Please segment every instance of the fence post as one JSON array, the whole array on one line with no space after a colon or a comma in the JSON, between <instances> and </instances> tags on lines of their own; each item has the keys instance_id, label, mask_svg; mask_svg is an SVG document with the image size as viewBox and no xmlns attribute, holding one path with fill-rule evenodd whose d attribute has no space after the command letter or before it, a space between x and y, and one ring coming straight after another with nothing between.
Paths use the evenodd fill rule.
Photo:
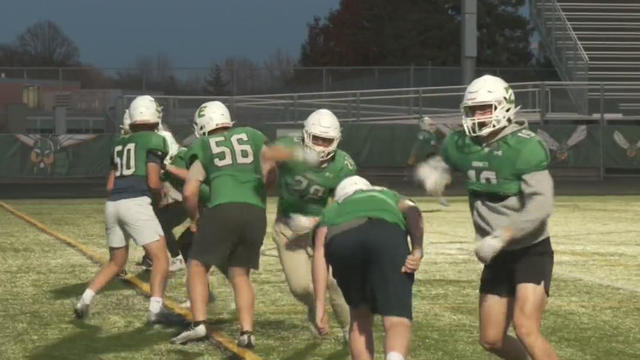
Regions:
<instances>
[{"instance_id":1,"label":"fence post","mask_svg":"<svg viewBox=\"0 0 640 360\"><path fill-rule=\"evenodd\" d=\"M360 94L359 90L356 94L356 120L359 121L360 119Z\"/></svg>"},{"instance_id":2,"label":"fence post","mask_svg":"<svg viewBox=\"0 0 640 360\"><path fill-rule=\"evenodd\" d=\"M143 70L142 75L142 91L145 92L146 92L146 74Z\"/></svg>"},{"instance_id":3,"label":"fence post","mask_svg":"<svg viewBox=\"0 0 640 360\"><path fill-rule=\"evenodd\" d=\"M540 98L539 96L540 102L540 118L541 124L544 124L546 115L547 102L546 91L546 86L544 82L543 81L540 85Z\"/></svg>"},{"instance_id":4,"label":"fence post","mask_svg":"<svg viewBox=\"0 0 640 360\"><path fill-rule=\"evenodd\" d=\"M603 181L605 174L605 163L604 159L605 153L604 148L605 144L604 139L605 124L604 109L604 86L602 82L600 82L600 163L600 180Z\"/></svg>"},{"instance_id":5,"label":"fence post","mask_svg":"<svg viewBox=\"0 0 640 360\"><path fill-rule=\"evenodd\" d=\"M322 70L322 92L326 92L327 90L327 86L326 81L327 83L326 67L323 67Z\"/></svg>"},{"instance_id":6,"label":"fence post","mask_svg":"<svg viewBox=\"0 0 640 360\"><path fill-rule=\"evenodd\" d=\"M58 87L61 88L62 88L62 83L63 79L62 72L62 68L59 67L58 70Z\"/></svg>"}]
</instances>

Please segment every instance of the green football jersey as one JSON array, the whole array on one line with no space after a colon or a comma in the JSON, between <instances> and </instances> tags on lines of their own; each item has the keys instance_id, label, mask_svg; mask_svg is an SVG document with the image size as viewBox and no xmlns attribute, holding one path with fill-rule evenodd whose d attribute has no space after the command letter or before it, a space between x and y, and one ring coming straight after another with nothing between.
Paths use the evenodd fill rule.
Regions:
<instances>
[{"instance_id":1,"label":"green football jersey","mask_svg":"<svg viewBox=\"0 0 640 360\"><path fill-rule=\"evenodd\" d=\"M180 149L171 162L171 164L175 167L183 169L187 169L187 165L186 158L188 150L187 148L180 148ZM169 182L177 191L182 191L184 184L184 180L174 176L166 170L162 175L162 180ZM201 201L205 202L210 198L210 193L208 185L203 183L200 187L199 196Z\"/></svg>"},{"instance_id":2,"label":"green football jersey","mask_svg":"<svg viewBox=\"0 0 640 360\"><path fill-rule=\"evenodd\" d=\"M210 195L205 205L210 208L223 203L246 203L266 208L266 192L262 176L260 155L267 138L258 130L248 127L229 128L223 132L199 138L189 149L186 155L186 162L189 167L196 160L200 161L206 173L205 183L209 186Z\"/></svg>"},{"instance_id":3,"label":"green football jersey","mask_svg":"<svg viewBox=\"0 0 640 360\"><path fill-rule=\"evenodd\" d=\"M278 214L282 216L287 216L292 213L297 213L310 216L319 216L341 180L356 173L356 167L354 162L348 154L338 148L333 158L326 165L314 167L302 162L290 161L280 163L278 167L279 172L278 187L279 191ZM286 147L302 146L301 140L291 137L284 137L276 140L275 144Z\"/></svg>"},{"instance_id":4,"label":"green football jersey","mask_svg":"<svg viewBox=\"0 0 640 360\"><path fill-rule=\"evenodd\" d=\"M441 140L435 133L428 131L424 130L420 130L417 137L416 141L413 146L412 150L411 155L415 162L419 162L424 160L428 158L429 156L437 153Z\"/></svg>"},{"instance_id":5,"label":"green football jersey","mask_svg":"<svg viewBox=\"0 0 640 360\"><path fill-rule=\"evenodd\" d=\"M111 149L111 162L115 175L115 180L114 187L111 193L110 200L115 200L133 197L150 195L147 185L147 164L149 161L162 162L168 151L168 146L165 138L153 131L141 131L118 137L114 142Z\"/></svg>"},{"instance_id":6,"label":"green football jersey","mask_svg":"<svg viewBox=\"0 0 640 360\"><path fill-rule=\"evenodd\" d=\"M486 146L479 139L468 136L462 131L457 131L449 135L443 143L442 154L443 159L450 167L467 175L467 187L469 191L504 196L512 196L520 193L522 176L526 174L547 169L549 164L549 155L548 150L542 140L530 130L524 128L515 131Z\"/></svg>"},{"instance_id":7,"label":"green football jersey","mask_svg":"<svg viewBox=\"0 0 640 360\"><path fill-rule=\"evenodd\" d=\"M398 203L403 196L392 190L384 188L377 188L375 189L359 191L340 202L335 202L328 206L322 213L319 223L320 226L335 226L355 220L365 218L372 218L381 219L397 225L406 230L407 226L406 221L402 213L399 209Z\"/></svg>"}]
</instances>

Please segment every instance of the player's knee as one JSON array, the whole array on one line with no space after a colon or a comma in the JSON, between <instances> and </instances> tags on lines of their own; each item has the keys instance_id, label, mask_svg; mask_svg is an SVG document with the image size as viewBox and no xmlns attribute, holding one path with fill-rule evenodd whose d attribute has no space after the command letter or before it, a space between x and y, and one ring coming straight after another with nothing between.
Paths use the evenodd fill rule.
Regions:
<instances>
[{"instance_id":1,"label":"player's knee","mask_svg":"<svg viewBox=\"0 0 640 360\"><path fill-rule=\"evenodd\" d=\"M525 341L528 339L539 336L540 335L539 328L537 322L524 317L514 317L514 327L517 337Z\"/></svg>"},{"instance_id":2,"label":"player's knee","mask_svg":"<svg viewBox=\"0 0 640 360\"><path fill-rule=\"evenodd\" d=\"M487 351L492 352L493 352L502 348L504 343L504 337L502 336L481 336L479 340L479 343L481 347Z\"/></svg>"}]
</instances>

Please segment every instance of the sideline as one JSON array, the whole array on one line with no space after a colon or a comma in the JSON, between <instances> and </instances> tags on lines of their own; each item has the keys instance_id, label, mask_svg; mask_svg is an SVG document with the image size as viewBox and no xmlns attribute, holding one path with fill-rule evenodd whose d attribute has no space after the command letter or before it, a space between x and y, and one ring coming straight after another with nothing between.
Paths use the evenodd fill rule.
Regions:
<instances>
[{"instance_id":1,"label":"sideline","mask_svg":"<svg viewBox=\"0 0 640 360\"><path fill-rule=\"evenodd\" d=\"M41 231L61 241L75 249L94 262L100 265L104 265L107 261L96 253L87 247L73 239L50 229L40 222L17 210L0 200L0 206L13 215L32 225ZM233 340L219 330L211 329L209 333L212 339L231 352L237 355L242 359L251 360L263 360L260 357L250 350L238 347ZM135 275L127 275L121 278L146 295L150 297L150 289L149 284L136 277ZM176 301L164 298L164 306L175 313L183 316L188 320L192 320L192 314L189 310L180 306Z\"/></svg>"}]
</instances>

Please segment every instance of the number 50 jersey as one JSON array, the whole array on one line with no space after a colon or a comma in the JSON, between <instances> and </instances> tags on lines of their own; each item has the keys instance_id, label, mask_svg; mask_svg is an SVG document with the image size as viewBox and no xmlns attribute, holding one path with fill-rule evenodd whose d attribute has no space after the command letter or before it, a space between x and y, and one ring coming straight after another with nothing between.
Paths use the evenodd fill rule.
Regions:
<instances>
[{"instance_id":1,"label":"number 50 jersey","mask_svg":"<svg viewBox=\"0 0 640 360\"><path fill-rule=\"evenodd\" d=\"M206 173L205 183L209 184L210 194L205 206L210 208L223 203L248 203L259 207L266 208L266 192L262 176L260 155L266 140L265 135L258 130L248 127L240 127L236 128L230 128L226 131L198 138L196 142L192 144L186 155L188 168L198 159Z\"/></svg>"},{"instance_id":2,"label":"number 50 jersey","mask_svg":"<svg viewBox=\"0 0 640 360\"><path fill-rule=\"evenodd\" d=\"M109 200L118 200L143 196L151 196L147 184L147 162L154 162L159 164L163 161L168 152L168 146L164 137L155 132L149 131L142 131L123 136L121 136L115 140L111 149L111 162L112 168L115 172L115 178L114 187L110 195Z\"/></svg>"},{"instance_id":3,"label":"number 50 jersey","mask_svg":"<svg viewBox=\"0 0 640 360\"><path fill-rule=\"evenodd\" d=\"M513 196L521 193L521 181L523 175L547 169L549 164L549 155L546 147L536 134L524 128L510 133L488 145L483 145L480 139L468 136L462 131L453 132L444 140L442 151L443 160L455 170L463 172L467 175L467 187L470 192L502 196Z\"/></svg>"}]
</instances>

